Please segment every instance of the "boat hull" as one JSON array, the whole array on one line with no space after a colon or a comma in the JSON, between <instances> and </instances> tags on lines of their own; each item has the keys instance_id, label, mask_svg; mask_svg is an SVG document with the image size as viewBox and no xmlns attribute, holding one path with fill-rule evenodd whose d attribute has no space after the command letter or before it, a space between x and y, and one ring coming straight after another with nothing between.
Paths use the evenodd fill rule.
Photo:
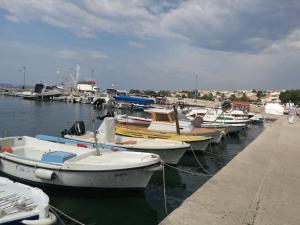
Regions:
<instances>
[{"instance_id":1,"label":"boat hull","mask_svg":"<svg viewBox=\"0 0 300 225\"><path fill-rule=\"evenodd\" d=\"M210 134L210 136L212 139L211 138L211 143L215 144L219 144L223 136L223 133L221 132L216 133Z\"/></svg>"},{"instance_id":2,"label":"boat hull","mask_svg":"<svg viewBox=\"0 0 300 225\"><path fill-rule=\"evenodd\" d=\"M81 171L61 170L57 170L45 167L34 166L26 164L21 164L10 159L5 158L1 157L1 171L6 174L17 178L31 182L56 186L67 187L89 188L118 189L142 189L146 187L151 178L153 173L160 165L160 163L157 163L143 167L108 171ZM37 169L43 169L53 171L55 175L54 175L53 179L42 179L36 176L35 173Z\"/></svg>"},{"instance_id":3,"label":"boat hull","mask_svg":"<svg viewBox=\"0 0 300 225\"><path fill-rule=\"evenodd\" d=\"M5 225L25 225L21 222L24 220L38 220L39 218L39 217L37 214L36 216L32 216L26 217L19 219L13 220L15 221L10 221L2 223L0 224Z\"/></svg>"},{"instance_id":4,"label":"boat hull","mask_svg":"<svg viewBox=\"0 0 300 225\"><path fill-rule=\"evenodd\" d=\"M160 156L161 159L165 162L169 164L173 164L176 165L185 153L186 151L190 150L190 146L189 148L185 148L169 149L144 149L132 148L128 148L127 147L128 151L141 152L152 153Z\"/></svg>"},{"instance_id":5,"label":"boat hull","mask_svg":"<svg viewBox=\"0 0 300 225\"><path fill-rule=\"evenodd\" d=\"M191 148L196 151L205 151L207 148L209 144L212 139L209 139L207 140L195 142L189 142L190 145L191 143Z\"/></svg>"},{"instance_id":6,"label":"boat hull","mask_svg":"<svg viewBox=\"0 0 300 225\"><path fill-rule=\"evenodd\" d=\"M243 126L228 126L226 129L228 133L237 133L242 131L246 129L247 126L245 125Z\"/></svg>"}]
</instances>

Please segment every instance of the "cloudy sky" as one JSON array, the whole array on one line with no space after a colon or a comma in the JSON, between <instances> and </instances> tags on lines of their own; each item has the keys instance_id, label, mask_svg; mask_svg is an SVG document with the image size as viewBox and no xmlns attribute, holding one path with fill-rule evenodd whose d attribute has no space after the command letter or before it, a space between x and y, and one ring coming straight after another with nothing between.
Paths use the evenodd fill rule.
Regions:
<instances>
[{"instance_id":1,"label":"cloudy sky","mask_svg":"<svg viewBox=\"0 0 300 225\"><path fill-rule=\"evenodd\" d=\"M26 80L28 84L43 82L50 84L63 80L80 64L81 79L91 78L91 69L94 69L94 76L101 88L109 88L113 84L120 89L192 89L197 85L199 89L251 89L300 88L300 0L150 0L25 0L0 0L0 83L22 84L24 78L19 68L26 67Z\"/></svg>"}]
</instances>

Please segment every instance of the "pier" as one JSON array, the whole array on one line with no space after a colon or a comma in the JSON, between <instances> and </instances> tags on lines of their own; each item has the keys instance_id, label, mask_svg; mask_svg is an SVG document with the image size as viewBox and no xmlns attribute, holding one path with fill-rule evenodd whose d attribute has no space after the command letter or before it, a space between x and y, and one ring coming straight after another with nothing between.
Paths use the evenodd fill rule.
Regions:
<instances>
[{"instance_id":1,"label":"pier","mask_svg":"<svg viewBox=\"0 0 300 225\"><path fill-rule=\"evenodd\" d=\"M161 225L213 225L284 225L282 224L296 225L300 224L300 124L298 120L295 124L288 124L286 117L281 117L273 123L267 124L264 132L259 136L221 170L193 194L183 202L181 206L175 210L159 224Z\"/></svg>"}]
</instances>

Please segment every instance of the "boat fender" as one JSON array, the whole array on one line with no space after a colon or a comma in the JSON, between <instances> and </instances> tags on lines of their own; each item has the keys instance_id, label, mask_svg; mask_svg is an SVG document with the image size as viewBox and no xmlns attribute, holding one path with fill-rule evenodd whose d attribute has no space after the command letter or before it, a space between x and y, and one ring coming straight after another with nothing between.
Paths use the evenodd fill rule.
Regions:
<instances>
[{"instance_id":1,"label":"boat fender","mask_svg":"<svg viewBox=\"0 0 300 225\"><path fill-rule=\"evenodd\" d=\"M52 170L40 169L36 169L34 173L36 177L37 177L41 179L43 179L50 180L55 178L55 174Z\"/></svg>"},{"instance_id":2,"label":"boat fender","mask_svg":"<svg viewBox=\"0 0 300 225\"><path fill-rule=\"evenodd\" d=\"M27 225L50 225L55 223L57 219L55 215L53 213L49 212L49 217L47 218L36 220L22 220L22 222L20 223Z\"/></svg>"},{"instance_id":3,"label":"boat fender","mask_svg":"<svg viewBox=\"0 0 300 225\"><path fill-rule=\"evenodd\" d=\"M13 151L12 147L8 146L4 146L3 148L2 146L2 151L8 153L13 153Z\"/></svg>"},{"instance_id":4,"label":"boat fender","mask_svg":"<svg viewBox=\"0 0 300 225\"><path fill-rule=\"evenodd\" d=\"M78 143L77 146L78 147L88 148L88 146L87 145L82 143Z\"/></svg>"}]
</instances>

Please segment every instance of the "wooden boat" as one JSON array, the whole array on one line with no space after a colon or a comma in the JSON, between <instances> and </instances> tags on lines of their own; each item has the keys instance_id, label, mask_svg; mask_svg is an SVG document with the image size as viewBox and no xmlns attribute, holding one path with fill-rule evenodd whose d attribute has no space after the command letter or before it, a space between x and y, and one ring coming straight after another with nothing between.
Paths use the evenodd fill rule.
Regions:
<instances>
[{"instance_id":1,"label":"wooden boat","mask_svg":"<svg viewBox=\"0 0 300 225\"><path fill-rule=\"evenodd\" d=\"M141 128L137 128L131 127L130 128L124 127L116 127L116 133L124 136L151 139L158 139L171 140L185 142L190 144L193 150L200 150L204 151L208 146L212 138L210 137L201 136L183 135L178 135L174 133L161 132L151 131Z\"/></svg>"},{"instance_id":2,"label":"wooden boat","mask_svg":"<svg viewBox=\"0 0 300 225\"><path fill-rule=\"evenodd\" d=\"M129 131L131 129L135 129L139 128L140 130L138 132L142 131L145 133L150 134L154 136L158 136L162 134L168 133L175 134L177 133L177 127L175 117L175 113L172 109L158 108L154 108L147 110L145 112L151 113L151 118L152 120L150 124L143 127L137 126L129 121L126 124L118 123L118 127L125 128ZM194 126L191 121L187 121L179 120L178 123L178 130L180 131L180 135L191 136L199 136L212 137L212 143L219 143L222 137L225 132L225 129L203 128L199 128ZM117 129L117 133L119 133L119 129Z\"/></svg>"},{"instance_id":3,"label":"wooden boat","mask_svg":"<svg viewBox=\"0 0 300 225\"><path fill-rule=\"evenodd\" d=\"M31 187L20 183L16 183L4 177L0 177L0 224L5 225L19 224L36 225L50 225L55 223L56 219L55 215L49 212L49 199L47 195L40 189Z\"/></svg>"}]
</instances>

